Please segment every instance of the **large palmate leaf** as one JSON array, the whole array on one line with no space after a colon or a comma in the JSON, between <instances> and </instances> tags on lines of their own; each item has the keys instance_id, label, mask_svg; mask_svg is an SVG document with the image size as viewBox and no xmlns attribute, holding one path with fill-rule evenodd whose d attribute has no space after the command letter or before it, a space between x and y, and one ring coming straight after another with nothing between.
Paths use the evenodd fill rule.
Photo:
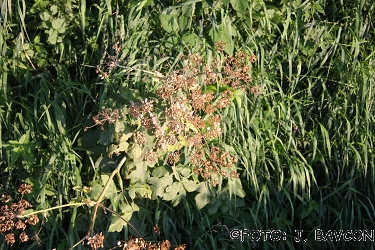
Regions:
<instances>
[{"instance_id":1,"label":"large palmate leaf","mask_svg":"<svg viewBox=\"0 0 375 250\"><path fill-rule=\"evenodd\" d=\"M123 227L128 223L132 216L134 211L139 211L139 207L134 203L129 204L125 203L122 204L118 206L121 212L119 214L121 217L115 214L112 214L111 219L110 217L111 224L108 230L108 232L118 232L122 231Z\"/></svg>"}]
</instances>

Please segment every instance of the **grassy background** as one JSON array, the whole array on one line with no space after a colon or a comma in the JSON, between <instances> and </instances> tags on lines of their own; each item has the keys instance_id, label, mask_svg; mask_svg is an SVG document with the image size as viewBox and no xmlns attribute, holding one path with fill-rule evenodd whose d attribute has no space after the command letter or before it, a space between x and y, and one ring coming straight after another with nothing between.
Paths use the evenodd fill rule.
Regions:
<instances>
[{"instance_id":1,"label":"grassy background","mask_svg":"<svg viewBox=\"0 0 375 250\"><path fill-rule=\"evenodd\" d=\"M173 245L186 243L188 249L254 249L370 248L374 242L314 241L314 230L374 230L375 201L374 104L375 49L374 38L375 6L369 1L297 1L243 1L239 0L217 1L84 1L18 1L2 0L0 24L0 112L1 182L3 192L13 193L25 180L33 186L33 193L28 196L37 210L67 203L83 194L72 187L88 185L114 164L117 159L106 159L107 146L98 128L84 132L84 128L92 123L92 117L98 110L112 105L120 108L129 102L119 97L124 89L138 90L141 94L152 90L152 85L144 79L145 73L139 70L131 71L124 68L112 71L109 80L102 80L95 71L97 64L105 65L105 52L114 55L112 46L119 41L122 49L118 59L137 69L159 71L166 74L179 65L178 55L196 52L209 61L214 57L213 43L221 40L227 43L226 52L231 55L243 49L258 56L251 70L253 80L248 83L248 91L254 86L260 87L260 95L249 93L222 113L226 129L222 141L234 148L239 157L242 184L247 196L242 199L223 195L218 206L210 205L200 210L196 208L194 196L188 196L176 207L163 200L136 199L140 211L132 219L132 225L149 241L169 239ZM85 235L91 210L83 207L49 211L41 227L39 238L46 249L66 249L71 247ZM227 229L245 229L254 230L280 230L288 235L286 241L263 241L253 242L247 238L242 242L230 238ZM128 226L120 233L106 232L111 222L105 220L96 223L96 230L105 232L105 248L114 247L119 239L125 240L134 231ZM293 242L292 236L296 236L295 230L304 230L305 242ZM35 241L31 244L15 243L15 249L32 249L38 247ZM161 235L154 234L152 229L158 223ZM243 204L234 211L228 203ZM6 250L3 234L0 239L2 247ZM76 249L86 249L80 244ZM107 161L100 161L102 155Z\"/></svg>"}]
</instances>

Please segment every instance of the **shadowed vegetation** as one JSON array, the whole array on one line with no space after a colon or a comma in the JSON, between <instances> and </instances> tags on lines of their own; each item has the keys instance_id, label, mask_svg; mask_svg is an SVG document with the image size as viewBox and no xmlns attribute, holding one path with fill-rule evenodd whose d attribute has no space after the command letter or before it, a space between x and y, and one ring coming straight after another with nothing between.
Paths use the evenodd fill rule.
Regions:
<instances>
[{"instance_id":1,"label":"shadowed vegetation","mask_svg":"<svg viewBox=\"0 0 375 250\"><path fill-rule=\"evenodd\" d=\"M229 0L152 1L148 0L89 1L83 0L55 1L0 0L0 167L0 188L2 195L0 214L0 244L2 249L117 249L185 249L331 249L372 248L374 236L375 156L374 152L375 116L374 92L375 82L375 6L371 1ZM270 230L273 240L258 237L255 230ZM348 235L350 241L345 241L339 230L358 233Z\"/></svg>"}]
</instances>

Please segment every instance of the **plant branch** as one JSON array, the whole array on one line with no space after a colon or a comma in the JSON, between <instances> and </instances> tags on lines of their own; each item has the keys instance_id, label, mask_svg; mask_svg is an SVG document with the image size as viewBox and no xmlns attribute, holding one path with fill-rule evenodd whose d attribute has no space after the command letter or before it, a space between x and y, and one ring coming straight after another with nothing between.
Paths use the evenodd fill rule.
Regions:
<instances>
[{"instance_id":1,"label":"plant branch","mask_svg":"<svg viewBox=\"0 0 375 250\"><path fill-rule=\"evenodd\" d=\"M95 203L94 211L92 217L89 229L87 233L87 236L90 236L95 220L98 208L105 195L107 190L109 187L110 183L116 174L118 173L122 166L125 162L127 158L124 156L116 168L111 174L99 197Z\"/></svg>"},{"instance_id":2,"label":"plant branch","mask_svg":"<svg viewBox=\"0 0 375 250\"><path fill-rule=\"evenodd\" d=\"M23 215L19 215L16 217L21 218L25 218L35 214L41 213L49 211L60 208L74 206L88 205L90 206L96 204L96 202L94 201L89 201L87 202L71 203L57 206L41 210L36 211Z\"/></svg>"}]
</instances>

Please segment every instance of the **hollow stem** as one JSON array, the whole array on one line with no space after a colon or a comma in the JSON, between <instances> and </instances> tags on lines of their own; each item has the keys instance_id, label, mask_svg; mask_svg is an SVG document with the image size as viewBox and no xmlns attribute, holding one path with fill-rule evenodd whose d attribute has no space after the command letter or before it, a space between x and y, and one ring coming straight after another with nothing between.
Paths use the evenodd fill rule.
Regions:
<instances>
[{"instance_id":1,"label":"hollow stem","mask_svg":"<svg viewBox=\"0 0 375 250\"><path fill-rule=\"evenodd\" d=\"M87 236L90 236L92 229L94 225L98 208L105 195L107 190L109 187L110 183L114 177L119 171L126 160L126 156L124 156L116 168L111 174L108 180L95 204L94 211L92 216L90 225L89 229L87 233Z\"/></svg>"},{"instance_id":2,"label":"hollow stem","mask_svg":"<svg viewBox=\"0 0 375 250\"><path fill-rule=\"evenodd\" d=\"M94 201L90 201L86 202L72 203L61 205L60 205L53 207L41 210L36 211L22 215L19 215L16 217L21 218L25 218L35 214L42 213L56 209L66 207L75 206L88 205L90 206L96 204L96 202Z\"/></svg>"}]
</instances>

